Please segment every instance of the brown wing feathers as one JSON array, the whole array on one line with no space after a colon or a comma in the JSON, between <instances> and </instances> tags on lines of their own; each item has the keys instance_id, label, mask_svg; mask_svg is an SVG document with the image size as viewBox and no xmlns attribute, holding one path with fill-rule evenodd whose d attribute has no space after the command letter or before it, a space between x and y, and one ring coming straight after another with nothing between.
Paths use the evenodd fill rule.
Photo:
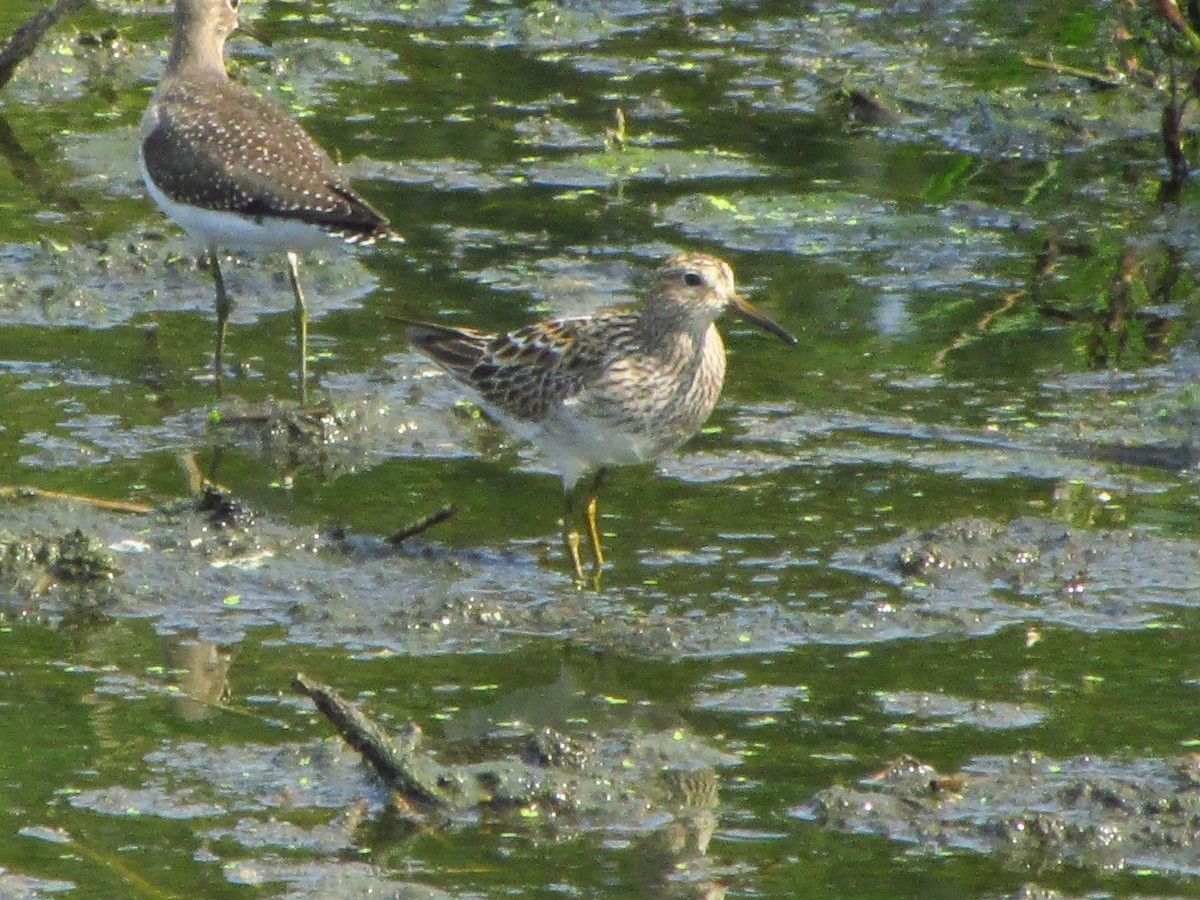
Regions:
<instances>
[{"instance_id":1,"label":"brown wing feathers","mask_svg":"<svg viewBox=\"0 0 1200 900\"><path fill-rule=\"evenodd\" d=\"M253 217L298 220L327 229L353 243L369 243L381 238L395 238L386 219L346 182L333 162L299 125L272 104L234 83L208 83L205 90L179 89L165 93L158 105L158 123L143 141L143 157L149 174L159 188L174 201L216 211L234 212Z\"/></svg>"}]
</instances>

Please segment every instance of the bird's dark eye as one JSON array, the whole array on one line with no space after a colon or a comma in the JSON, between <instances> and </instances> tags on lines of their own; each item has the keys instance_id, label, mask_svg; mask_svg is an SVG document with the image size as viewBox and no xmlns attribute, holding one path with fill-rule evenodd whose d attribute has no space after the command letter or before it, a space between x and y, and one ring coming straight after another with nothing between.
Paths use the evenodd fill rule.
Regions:
<instances>
[{"instance_id":1,"label":"bird's dark eye","mask_svg":"<svg viewBox=\"0 0 1200 900\"><path fill-rule=\"evenodd\" d=\"M686 285L694 287L702 286L703 282L703 278L698 272L687 272L684 276L684 281Z\"/></svg>"}]
</instances>

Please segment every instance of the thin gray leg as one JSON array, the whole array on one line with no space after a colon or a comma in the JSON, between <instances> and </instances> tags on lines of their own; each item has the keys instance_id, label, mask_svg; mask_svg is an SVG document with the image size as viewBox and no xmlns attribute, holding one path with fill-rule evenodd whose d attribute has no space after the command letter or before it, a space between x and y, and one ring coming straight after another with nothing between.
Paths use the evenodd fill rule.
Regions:
<instances>
[{"instance_id":1,"label":"thin gray leg","mask_svg":"<svg viewBox=\"0 0 1200 900\"><path fill-rule=\"evenodd\" d=\"M228 318L232 308L232 301L227 294L219 261L219 256L216 247L210 247L208 251L209 262L215 287L215 301L217 317L217 326L214 356L214 373L219 390L223 374L223 355L227 329Z\"/></svg>"}]
</instances>

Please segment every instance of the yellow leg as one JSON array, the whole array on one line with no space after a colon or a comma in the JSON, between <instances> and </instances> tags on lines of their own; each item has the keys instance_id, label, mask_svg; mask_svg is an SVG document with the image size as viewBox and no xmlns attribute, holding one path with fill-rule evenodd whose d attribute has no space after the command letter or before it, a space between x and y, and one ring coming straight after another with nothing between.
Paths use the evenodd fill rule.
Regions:
<instances>
[{"instance_id":1,"label":"yellow leg","mask_svg":"<svg viewBox=\"0 0 1200 900\"><path fill-rule=\"evenodd\" d=\"M580 533L575 526L575 504L571 502L571 491L567 490L565 496L563 506L563 556L571 560L571 564L575 569L575 581L583 581L583 561L580 557Z\"/></svg>"},{"instance_id":2,"label":"yellow leg","mask_svg":"<svg viewBox=\"0 0 1200 900\"><path fill-rule=\"evenodd\" d=\"M578 526L578 501L581 496L585 496L584 515L592 561L592 584L597 587L604 560L598 523L598 492L603 472L597 472L587 487L586 492L581 492L575 484L564 486L564 509L562 523L562 536L564 553L571 561L577 584L585 583L581 549L582 538Z\"/></svg>"},{"instance_id":3,"label":"yellow leg","mask_svg":"<svg viewBox=\"0 0 1200 900\"><path fill-rule=\"evenodd\" d=\"M564 554L572 563L575 577L577 582L581 582L584 577L580 549L581 540L579 532L575 525L574 489L569 487L564 487L564 507L562 521L562 537Z\"/></svg>"},{"instance_id":4,"label":"yellow leg","mask_svg":"<svg viewBox=\"0 0 1200 900\"><path fill-rule=\"evenodd\" d=\"M584 573L580 550L581 538L580 534L577 530L571 529L564 533L566 551L571 560L576 581L582 583L584 580Z\"/></svg>"},{"instance_id":5,"label":"yellow leg","mask_svg":"<svg viewBox=\"0 0 1200 900\"><path fill-rule=\"evenodd\" d=\"M227 330L227 321L232 308L232 302L226 291L220 266L218 253L215 247L210 247L208 256L215 287L216 299L217 328L214 355L214 373L219 391L223 374L223 354Z\"/></svg>"},{"instance_id":6,"label":"yellow leg","mask_svg":"<svg viewBox=\"0 0 1200 900\"><path fill-rule=\"evenodd\" d=\"M585 517L588 530L589 540L595 568L598 569L603 566L604 562L598 526L598 498L595 494L588 498L585 510Z\"/></svg>"},{"instance_id":7,"label":"yellow leg","mask_svg":"<svg viewBox=\"0 0 1200 900\"><path fill-rule=\"evenodd\" d=\"M593 561L591 573L590 587L596 591L600 591L604 559L601 547L598 523L598 496L594 493L589 495L585 508L585 516Z\"/></svg>"},{"instance_id":8,"label":"yellow leg","mask_svg":"<svg viewBox=\"0 0 1200 900\"><path fill-rule=\"evenodd\" d=\"M593 570L597 575L603 567L604 561L598 524L598 494L603 475L603 470L597 472L589 488L585 508L585 518L593 560Z\"/></svg>"},{"instance_id":9,"label":"yellow leg","mask_svg":"<svg viewBox=\"0 0 1200 900\"><path fill-rule=\"evenodd\" d=\"M298 255L293 251L288 251L287 256L289 277L295 300L294 314L297 339L299 384L300 403L306 403L308 317L305 298L300 284L298 270Z\"/></svg>"}]
</instances>

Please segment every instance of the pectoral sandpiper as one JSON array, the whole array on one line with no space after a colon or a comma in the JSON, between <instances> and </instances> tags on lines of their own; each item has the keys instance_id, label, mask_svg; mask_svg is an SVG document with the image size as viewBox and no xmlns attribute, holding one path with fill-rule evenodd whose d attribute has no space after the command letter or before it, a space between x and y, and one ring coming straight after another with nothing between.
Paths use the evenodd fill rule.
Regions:
<instances>
[{"instance_id":1,"label":"pectoral sandpiper","mask_svg":"<svg viewBox=\"0 0 1200 900\"><path fill-rule=\"evenodd\" d=\"M223 55L226 40L238 27L239 0L175 0L174 39L167 66L142 121L140 160L145 185L157 205L206 247L216 291L217 331L214 364L219 379L231 300L226 292L217 253L219 244L239 249L253 247L286 250L290 283L294 294L301 394L303 398L307 367L307 308L299 280L297 252L337 238L351 244L367 245L381 239L400 240L383 216L354 190L324 150L292 119L274 105L228 78Z\"/></svg>"},{"instance_id":2,"label":"pectoral sandpiper","mask_svg":"<svg viewBox=\"0 0 1200 900\"><path fill-rule=\"evenodd\" d=\"M727 309L793 345L795 337L759 312L735 291L733 271L725 261L703 253L683 253L668 258L655 272L647 298L640 308L541 322L501 335L429 323L409 323L408 340L449 374L476 393L484 410L519 436L536 445L561 474L564 486L563 544L578 580L584 577L577 523L581 482L585 486L583 513L596 574L604 562L597 519L599 482L606 468L654 460L696 433L711 414L722 388L726 366L725 349L714 321Z\"/></svg>"}]
</instances>

